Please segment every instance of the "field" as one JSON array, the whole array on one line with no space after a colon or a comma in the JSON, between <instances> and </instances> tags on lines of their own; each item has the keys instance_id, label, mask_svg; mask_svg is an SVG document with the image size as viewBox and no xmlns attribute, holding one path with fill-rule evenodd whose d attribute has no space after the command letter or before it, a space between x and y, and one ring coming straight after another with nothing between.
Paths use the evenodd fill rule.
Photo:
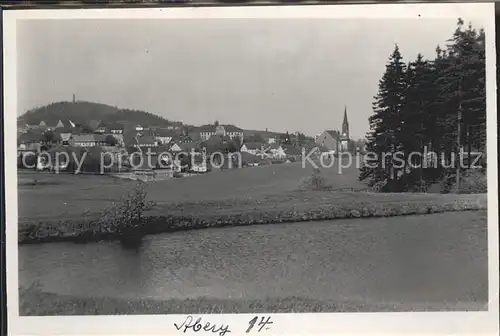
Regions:
<instances>
[{"instance_id":1,"label":"field","mask_svg":"<svg viewBox=\"0 0 500 336\"><path fill-rule=\"evenodd\" d=\"M309 181L314 168L292 163L214 172L203 175L153 182L148 185L149 198L158 204L151 211L145 232L158 234L145 236L141 254L134 258L112 241L93 244L42 244L24 245L19 251L20 277L27 279L27 287L35 279L42 281L42 289L20 289L21 314L32 315L49 314L204 313L229 312L350 311L483 310L486 302L486 211L438 214L446 211L486 209L486 195L453 195L404 193L388 194L367 192L365 185L357 180L357 171L354 167L339 175L336 168L322 169L321 175L330 189L313 190ZM77 229L61 224L81 221L83 212L89 211L89 218L99 218L101 211L131 191L136 183L104 176L22 173L19 177L19 231L35 223L51 223L63 228L60 232L78 235ZM264 291L261 280L277 286ZM170 297L174 292L192 293L188 296ZM172 232L193 228L208 228L200 231ZM429 213L433 215L390 218L399 215L423 215ZM189 282L199 278L200 283L190 287ZM159 293L167 281L170 290ZM232 226L273 223L272 225ZM367 219L351 217L388 217ZM303 222L289 225L281 222ZM209 229L215 226L226 228Z\"/></svg>"},{"instance_id":2,"label":"field","mask_svg":"<svg viewBox=\"0 0 500 336\"><path fill-rule=\"evenodd\" d=\"M322 176L333 191L325 192L311 190L307 182L314 169L308 164L304 169L300 163L291 163L222 171L215 171L202 175L149 183L148 190L149 198L158 204L153 210L153 214L168 214L181 211L201 212L228 211L235 208L274 208L282 206L306 207L326 203L346 203L354 200L378 203L420 201L441 203L458 199L471 199L467 196L428 194L374 194L355 192L367 188L363 182L358 181L358 171L356 167L344 168L339 175L337 167L322 168ZM80 218L85 211L97 216L100 211L118 201L134 187L135 182L96 175L75 175L39 173L20 173L18 180L18 207L20 223ZM32 184L33 180L37 180L37 184Z\"/></svg>"},{"instance_id":3,"label":"field","mask_svg":"<svg viewBox=\"0 0 500 336\"><path fill-rule=\"evenodd\" d=\"M292 163L212 172L207 174L151 183L148 188L149 198L157 202L159 207L172 203L191 202L221 201L231 199L259 199L263 197L275 195L286 195L300 188L302 181L312 174L313 169L309 164L303 169L301 163ZM119 200L121 196L126 195L136 182L95 175L75 175L39 173L20 173L18 182L19 198L19 221L47 220L53 218L79 218L86 208L91 212L97 212ZM325 179L335 188L365 188L365 185L357 180L357 171L355 167L345 169L345 173L337 174L337 168L324 169ZM29 184L35 179L39 180L37 185Z\"/></svg>"}]
</instances>

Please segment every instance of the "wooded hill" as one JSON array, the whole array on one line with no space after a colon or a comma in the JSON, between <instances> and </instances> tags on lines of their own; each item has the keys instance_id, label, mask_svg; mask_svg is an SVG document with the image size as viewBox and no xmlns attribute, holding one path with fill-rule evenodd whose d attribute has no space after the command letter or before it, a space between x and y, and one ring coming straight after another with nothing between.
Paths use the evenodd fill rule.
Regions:
<instances>
[{"instance_id":1,"label":"wooded hill","mask_svg":"<svg viewBox=\"0 0 500 336\"><path fill-rule=\"evenodd\" d=\"M35 108L18 117L18 125L38 125L42 120L48 125L56 125L59 120L70 120L77 124L83 124L93 120L99 120L105 123L127 122L146 125L153 125L161 127L165 127L173 125L182 125L181 122L170 121L157 115L144 111L128 109L122 109L104 104L82 101L74 102L57 102L44 106Z\"/></svg>"}]
</instances>

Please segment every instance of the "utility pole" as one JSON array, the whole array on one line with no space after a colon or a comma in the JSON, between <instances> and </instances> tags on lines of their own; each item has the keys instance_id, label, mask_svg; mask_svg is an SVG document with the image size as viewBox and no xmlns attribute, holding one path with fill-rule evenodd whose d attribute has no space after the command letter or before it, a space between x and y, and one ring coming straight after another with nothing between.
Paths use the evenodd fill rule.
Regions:
<instances>
[{"instance_id":1,"label":"utility pole","mask_svg":"<svg viewBox=\"0 0 500 336\"><path fill-rule=\"evenodd\" d=\"M462 78L460 75L458 85L458 97L459 101L458 101L457 124L457 135L456 144L457 150L458 160L456 168L456 192L458 195L460 188L460 166L462 161L461 154L461 132L462 110Z\"/></svg>"},{"instance_id":2,"label":"utility pole","mask_svg":"<svg viewBox=\"0 0 500 336\"><path fill-rule=\"evenodd\" d=\"M467 166L469 170L471 167L471 154L472 150L471 141L470 129L470 125L467 121L466 126L467 124L467 139L468 157L468 164ZM470 122L470 119L469 120Z\"/></svg>"}]
</instances>

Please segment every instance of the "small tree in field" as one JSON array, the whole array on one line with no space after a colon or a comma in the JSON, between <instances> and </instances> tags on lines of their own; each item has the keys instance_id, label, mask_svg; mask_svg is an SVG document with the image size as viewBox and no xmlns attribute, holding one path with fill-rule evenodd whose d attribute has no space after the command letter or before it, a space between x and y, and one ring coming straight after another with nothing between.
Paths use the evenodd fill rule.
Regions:
<instances>
[{"instance_id":1,"label":"small tree in field","mask_svg":"<svg viewBox=\"0 0 500 336\"><path fill-rule=\"evenodd\" d=\"M101 219L104 225L108 226L108 230L115 232L119 236L120 240L125 247L136 247L140 244L144 234L141 230L141 227L144 223L144 216L145 212L153 208L156 204L154 201L148 201L147 198L148 194L146 188L146 183L138 182L131 193L121 199L120 202L105 210Z\"/></svg>"},{"instance_id":2,"label":"small tree in field","mask_svg":"<svg viewBox=\"0 0 500 336\"><path fill-rule=\"evenodd\" d=\"M312 174L311 179L312 188L321 190L326 188L326 183L325 179L321 176L321 171L319 168L315 168Z\"/></svg>"}]
</instances>

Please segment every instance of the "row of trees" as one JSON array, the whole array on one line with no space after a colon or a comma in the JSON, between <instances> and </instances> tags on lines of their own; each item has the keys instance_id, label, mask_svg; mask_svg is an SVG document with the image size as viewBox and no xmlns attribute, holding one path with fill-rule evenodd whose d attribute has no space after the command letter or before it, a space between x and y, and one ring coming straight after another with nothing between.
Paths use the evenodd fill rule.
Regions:
<instances>
[{"instance_id":1,"label":"row of trees","mask_svg":"<svg viewBox=\"0 0 500 336\"><path fill-rule=\"evenodd\" d=\"M476 30L470 24L466 27L463 20L459 19L456 30L444 49L437 47L435 59L427 60L419 53L415 61L404 63L400 48L396 46L390 57L384 74L379 83L379 91L373 104L374 113L369 119L371 131L367 136L367 151L377 154L378 163L361 167L360 180L368 179L371 186L380 183L385 185L387 191L396 191L411 190L453 174L457 179L460 174L459 153L463 150L469 153L465 161L470 164L471 157L470 152L474 150L485 153L486 143L485 47L485 35L483 30ZM438 153L439 164L429 169L415 168L422 166L425 156L409 155L413 152L423 153L427 150ZM404 160L404 165L396 167L392 157L386 153L399 153ZM453 169L442 167L441 156L453 161L454 165ZM381 160L384 152L386 159Z\"/></svg>"}]
</instances>

